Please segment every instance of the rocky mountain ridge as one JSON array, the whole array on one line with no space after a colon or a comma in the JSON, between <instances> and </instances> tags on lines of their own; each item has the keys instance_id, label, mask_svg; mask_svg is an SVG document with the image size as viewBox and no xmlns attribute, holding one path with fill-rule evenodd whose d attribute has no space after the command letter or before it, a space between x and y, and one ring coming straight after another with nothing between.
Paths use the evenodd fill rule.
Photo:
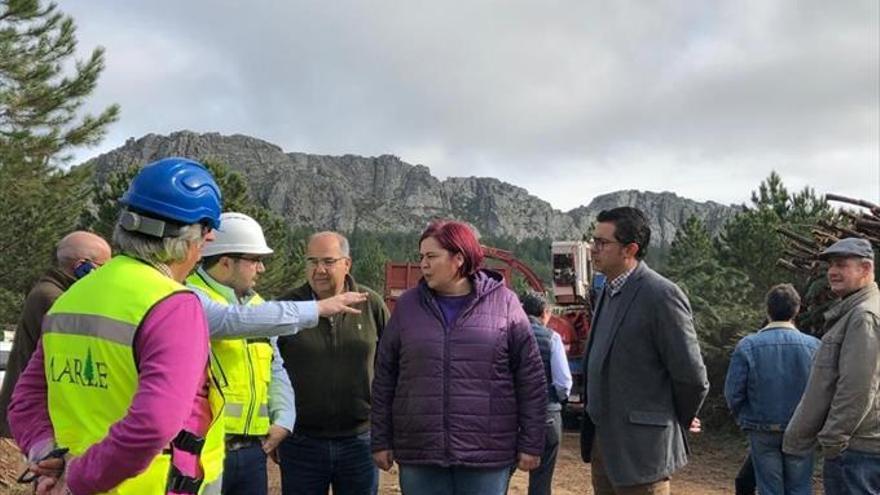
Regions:
<instances>
[{"instance_id":1,"label":"rocky mountain ridge","mask_svg":"<svg viewBox=\"0 0 880 495\"><path fill-rule=\"evenodd\" d=\"M693 214L701 218L713 233L717 233L726 221L735 214L737 208L712 202L698 202L667 192L618 191L596 197L587 205L565 212L555 209L547 202L531 194L525 189L493 178L477 177L451 177L441 181L432 175L426 166L409 164L392 155L374 157L318 155L285 151L276 145L250 136L180 131L167 136L149 134L138 139L131 138L121 147L90 160L83 165L94 167L96 180L103 181L112 171L170 156L182 156L203 160L212 159L224 163L244 176L255 200L284 217L290 225L350 232L357 229L378 232L398 232L421 231L430 219L440 217L455 218L471 222L484 234L522 239L532 237L559 239L580 239L601 210L617 206L635 206L647 212L651 220L654 240L661 244L671 243L678 226Z\"/></svg>"}]
</instances>

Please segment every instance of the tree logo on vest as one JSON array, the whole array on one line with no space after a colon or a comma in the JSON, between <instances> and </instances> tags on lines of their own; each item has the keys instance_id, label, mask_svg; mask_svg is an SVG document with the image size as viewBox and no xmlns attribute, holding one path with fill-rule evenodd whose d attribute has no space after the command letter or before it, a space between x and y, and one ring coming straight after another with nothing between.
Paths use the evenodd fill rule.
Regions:
<instances>
[{"instance_id":1,"label":"tree logo on vest","mask_svg":"<svg viewBox=\"0 0 880 495\"><path fill-rule=\"evenodd\" d=\"M88 348L85 358L71 357L63 358L63 363L56 363L56 356L51 356L49 369L51 381L58 383L66 383L84 387L108 389L108 367L106 362L93 360L91 348Z\"/></svg>"}]
</instances>

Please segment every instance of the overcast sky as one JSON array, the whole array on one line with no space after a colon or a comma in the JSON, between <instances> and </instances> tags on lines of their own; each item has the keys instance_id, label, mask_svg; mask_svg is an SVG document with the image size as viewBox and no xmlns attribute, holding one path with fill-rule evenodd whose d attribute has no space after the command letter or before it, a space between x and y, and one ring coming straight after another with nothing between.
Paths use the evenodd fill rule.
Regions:
<instances>
[{"instance_id":1,"label":"overcast sky","mask_svg":"<svg viewBox=\"0 0 880 495\"><path fill-rule=\"evenodd\" d=\"M407 162L428 165L435 176L490 176L521 186L564 211L585 203L596 195L621 189L666 190L695 199L739 204L775 168L792 191L810 185L820 193L833 192L880 202L880 3L876 0L828 0L664 1L343 1L120 1L63 0L60 7L77 21L81 57L98 44L107 48L106 69L88 106L94 110L118 102L123 112L100 147L79 152L81 159L121 146L127 138L186 129L199 132L242 133L275 143L285 150L324 154L397 155Z\"/></svg>"}]
</instances>

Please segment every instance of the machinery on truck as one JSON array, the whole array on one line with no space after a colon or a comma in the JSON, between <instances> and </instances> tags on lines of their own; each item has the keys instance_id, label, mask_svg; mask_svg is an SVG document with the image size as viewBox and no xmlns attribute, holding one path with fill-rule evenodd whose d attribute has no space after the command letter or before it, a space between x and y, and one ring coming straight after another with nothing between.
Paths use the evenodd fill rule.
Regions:
<instances>
[{"instance_id":1,"label":"machinery on truck","mask_svg":"<svg viewBox=\"0 0 880 495\"><path fill-rule=\"evenodd\" d=\"M533 290L545 293L552 292L555 302L552 307L553 315L548 326L559 334L563 343L574 382L568 404L568 418L577 417L582 411L583 370L582 362L590 327L592 277L589 244L584 241L554 241L551 245L552 279L550 292L534 270L517 258L512 252L488 246L481 246L485 257L500 262L502 266L491 266L490 268L501 273L508 287L512 287L514 271L520 275L528 286ZM416 285L422 276L417 262L386 262L384 297L386 303L392 312L397 298L406 290Z\"/></svg>"}]
</instances>

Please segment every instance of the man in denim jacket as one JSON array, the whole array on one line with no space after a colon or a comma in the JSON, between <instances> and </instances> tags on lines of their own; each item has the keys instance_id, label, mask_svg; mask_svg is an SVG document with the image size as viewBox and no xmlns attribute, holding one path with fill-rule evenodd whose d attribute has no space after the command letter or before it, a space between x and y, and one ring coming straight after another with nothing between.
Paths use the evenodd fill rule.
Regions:
<instances>
[{"instance_id":1,"label":"man in denim jacket","mask_svg":"<svg viewBox=\"0 0 880 495\"><path fill-rule=\"evenodd\" d=\"M820 343L818 339L800 332L792 322L799 309L800 301L799 295L789 283L772 287L766 296L767 312L770 322L756 333L743 338L735 348L728 371L724 390L727 403L740 427L748 434L758 489L759 493L796 495L812 493L811 478L813 462L812 452L800 455L784 454L782 450L783 433L805 389L814 355Z\"/></svg>"}]
</instances>

